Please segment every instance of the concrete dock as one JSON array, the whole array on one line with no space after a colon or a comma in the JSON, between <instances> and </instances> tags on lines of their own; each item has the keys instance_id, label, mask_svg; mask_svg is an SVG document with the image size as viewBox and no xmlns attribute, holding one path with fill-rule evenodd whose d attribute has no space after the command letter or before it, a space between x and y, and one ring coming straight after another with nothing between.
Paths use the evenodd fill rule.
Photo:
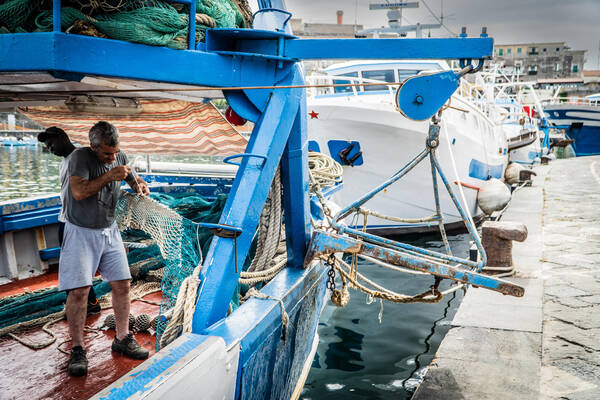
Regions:
<instances>
[{"instance_id":1,"label":"concrete dock","mask_svg":"<svg viewBox=\"0 0 600 400\"><path fill-rule=\"evenodd\" d=\"M523 243L513 242L513 260L517 271L515 277L507 279L525 286L527 292L523 298L513 298L483 289L470 288L452 322L452 327L441 344L423 382L413 396L413 400L446 399L547 399L600 400L600 156L551 161L551 165L534 168L537 174L531 187L525 187L516 192L501 221L523 222L528 227L528 238Z\"/></svg>"}]
</instances>

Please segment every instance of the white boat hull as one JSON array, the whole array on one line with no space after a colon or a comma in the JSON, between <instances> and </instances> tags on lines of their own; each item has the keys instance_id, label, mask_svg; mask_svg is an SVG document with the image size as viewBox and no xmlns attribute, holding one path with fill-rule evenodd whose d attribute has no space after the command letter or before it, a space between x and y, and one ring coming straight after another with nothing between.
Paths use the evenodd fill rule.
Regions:
<instances>
[{"instance_id":1,"label":"white boat hull","mask_svg":"<svg viewBox=\"0 0 600 400\"><path fill-rule=\"evenodd\" d=\"M344 188L332 198L338 204L343 207L352 203L369 190L374 189L406 164L424 149L429 123L409 120L398 112L392 102L392 95L373 95L358 96L325 96L309 99L307 111L319 113L316 118L309 119L308 124L309 139L318 143L319 150L339 159L329 148L330 141L358 141L362 152L362 165L344 166ZM502 178L506 162L506 140L499 127L495 127L478 111L459 99L453 99L453 105L470 111L466 112L450 109L444 111L441 124L440 141L437 153L442 169L461 204L473 217L481 213L476 204L477 191L463 186L464 201L459 192L458 180L470 186L478 187L489 176ZM436 214L430 161L425 159L407 175L366 203L364 207L382 214L411 219L427 217ZM366 227L371 231L393 234L437 229L437 222L406 224L382 219L370 216ZM450 226L462 222L458 210L438 177L441 207L445 224ZM347 225L362 227L363 218L358 219L351 216L345 220ZM450 150L454 157L458 179L455 174Z\"/></svg>"},{"instance_id":2,"label":"white boat hull","mask_svg":"<svg viewBox=\"0 0 600 400\"><path fill-rule=\"evenodd\" d=\"M530 165L539 164L541 161L541 144L539 135L539 131L536 130L536 139L529 145L512 150L509 151L509 160L521 164ZM519 136L523 130L521 124L504 124L503 127L506 133L508 139Z\"/></svg>"}]
</instances>

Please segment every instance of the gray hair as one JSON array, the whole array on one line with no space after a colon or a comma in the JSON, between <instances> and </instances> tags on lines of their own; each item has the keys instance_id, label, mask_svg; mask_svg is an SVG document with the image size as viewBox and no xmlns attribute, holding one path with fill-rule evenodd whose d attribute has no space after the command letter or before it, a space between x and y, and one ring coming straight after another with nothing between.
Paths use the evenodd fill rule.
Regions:
<instances>
[{"instance_id":1,"label":"gray hair","mask_svg":"<svg viewBox=\"0 0 600 400\"><path fill-rule=\"evenodd\" d=\"M90 143L92 147L98 147L102 144L112 147L116 147L119 142L119 133L117 128L113 125L105 121L99 121L90 129L89 133L89 137Z\"/></svg>"}]
</instances>

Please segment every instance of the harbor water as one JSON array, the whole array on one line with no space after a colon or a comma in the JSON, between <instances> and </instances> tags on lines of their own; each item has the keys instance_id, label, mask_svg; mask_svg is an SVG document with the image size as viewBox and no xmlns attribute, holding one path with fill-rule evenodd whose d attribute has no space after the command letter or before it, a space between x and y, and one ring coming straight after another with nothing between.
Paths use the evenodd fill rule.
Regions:
<instances>
[{"instance_id":1,"label":"harbor water","mask_svg":"<svg viewBox=\"0 0 600 400\"><path fill-rule=\"evenodd\" d=\"M319 329L320 343L305 386L301 394L301 399L382 399L387 398L408 399L424 374L446 332L463 296L460 290L445 297L439 304L393 304L376 301L369 302L364 293L350 289L351 299L346 307L338 308L328 301L320 320ZM0 147L0 201L56 193L60 187L58 176L59 158L43 151L41 147ZM401 273L380 267L368 262L359 260L359 271L375 281L394 291L407 294L423 293L433 282L433 277ZM443 252L443 245L437 234L411 236L402 239L412 244ZM467 234L457 234L448 237L454 254L465 257L469 247ZM152 160L163 161L192 162L199 160L182 156L152 156ZM441 284L442 291L450 285L448 281ZM136 156L129 155L132 161Z\"/></svg>"}]
</instances>

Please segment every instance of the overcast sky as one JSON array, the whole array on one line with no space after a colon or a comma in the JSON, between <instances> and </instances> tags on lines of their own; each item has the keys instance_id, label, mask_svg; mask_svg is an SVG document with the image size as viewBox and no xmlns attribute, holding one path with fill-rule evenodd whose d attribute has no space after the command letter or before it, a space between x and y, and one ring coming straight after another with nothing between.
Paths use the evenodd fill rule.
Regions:
<instances>
[{"instance_id":1,"label":"overcast sky","mask_svg":"<svg viewBox=\"0 0 600 400\"><path fill-rule=\"evenodd\" d=\"M496 44L504 44L538 42L564 42L574 50L587 50L585 69L600 69L598 58L600 42L600 0L426 0L420 0L419 8L403 10L403 25L410 25L416 23L437 23L425 5L429 7L438 18L441 13L441 5L443 1L444 24L453 32L460 33L460 26L467 26L469 35L477 35L483 26L487 26L489 35L494 38ZM286 0L287 9L293 13L295 18L301 18L306 22L336 23L336 10L344 10L344 23L353 24L355 19L366 28L373 28L387 25L386 10L369 11L369 3L386 2L382 0ZM445 28L432 31L432 37L446 37L450 34ZM249 0L253 11L257 9L256 0ZM399 2L402 0L393 0L389 2Z\"/></svg>"}]
</instances>

